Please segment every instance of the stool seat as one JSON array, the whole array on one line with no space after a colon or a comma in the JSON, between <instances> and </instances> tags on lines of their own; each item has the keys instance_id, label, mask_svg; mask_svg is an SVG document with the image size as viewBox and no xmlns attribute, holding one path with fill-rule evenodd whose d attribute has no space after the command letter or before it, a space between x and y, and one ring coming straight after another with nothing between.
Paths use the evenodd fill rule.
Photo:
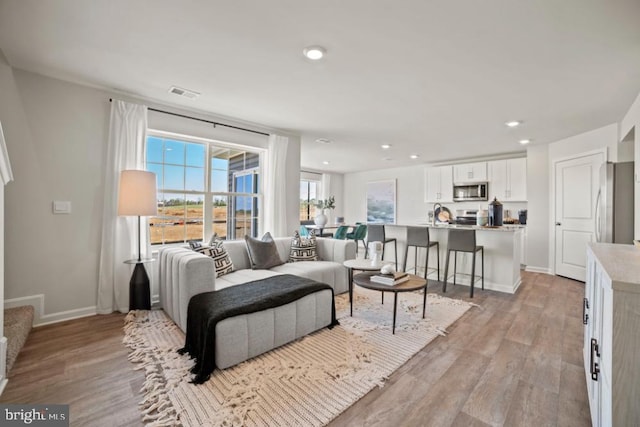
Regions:
<instances>
[{"instance_id":1,"label":"stool seat","mask_svg":"<svg viewBox=\"0 0 640 427\"><path fill-rule=\"evenodd\" d=\"M407 272L407 263L409 247L415 247L415 258L414 262L415 270L415 274L417 274L417 262L418 248L426 248L425 266L424 277L427 280L430 248L436 247L437 269L438 281L440 276L439 247L439 242L430 240L429 229L427 227L407 226L407 238L404 256L403 271Z\"/></svg>"},{"instance_id":2,"label":"stool seat","mask_svg":"<svg viewBox=\"0 0 640 427\"><path fill-rule=\"evenodd\" d=\"M474 292L476 255L479 251L482 257L481 272L481 278L482 288L484 291L484 247L476 244L476 230L472 229L467 230L461 229L448 229L448 238L443 287L443 292L446 292L446 288L448 277L448 272L450 252L454 251L454 277L453 284L456 285L457 253L460 252L473 253L472 262L470 292L470 297L473 298Z\"/></svg>"},{"instance_id":3,"label":"stool seat","mask_svg":"<svg viewBox=\"0 0 640 427\"><path fill-rule=\"evenodd\" d=\"M383 246L382 253L382 259L384 259L385 247L387 243L393 243L395 251L395 269L398 270L397 253L397 239L393 238L386 238L385 230L385 226L382 224L369 224L367 230L367 248L365 248L365 257L369 256L368 255L368 243L377 241L382 242Z\"/></svg>"}]
</instances>

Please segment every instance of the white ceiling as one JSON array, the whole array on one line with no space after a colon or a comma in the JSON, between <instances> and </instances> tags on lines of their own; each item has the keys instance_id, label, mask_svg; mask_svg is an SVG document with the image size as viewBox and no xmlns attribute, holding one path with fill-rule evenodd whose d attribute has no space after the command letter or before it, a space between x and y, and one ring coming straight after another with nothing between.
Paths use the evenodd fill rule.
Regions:
<instances>
[{"instance_id":1,"label":"white ceiling","mask_svg":"<svg viewBox=\"0 0 640 427\"><path fill-rule=\"evenodd\" d=\"M522 151L518 139L530 138L540 145L619 121L640 91L640 0L460 0L456 1L386 0L177 1L173 0L0 0L0 48L13 67L147 97L196 111L205 111L300 133L303 141L302 166L307 169L342 172L458 160ZM303 47L316 44L326 47L328 56L321 62L313 63L302 56ZM182 99L166 92L172 84L203 93L197 100ZM507 129L503 123L511 118L525 121L519 129ZM316 138L331 138L333 144L317 144ZM379 148L383 142L394 145L389 151ZM416 161L407 158L412 152L421 155Z\"/></svg>"}]
</instances>

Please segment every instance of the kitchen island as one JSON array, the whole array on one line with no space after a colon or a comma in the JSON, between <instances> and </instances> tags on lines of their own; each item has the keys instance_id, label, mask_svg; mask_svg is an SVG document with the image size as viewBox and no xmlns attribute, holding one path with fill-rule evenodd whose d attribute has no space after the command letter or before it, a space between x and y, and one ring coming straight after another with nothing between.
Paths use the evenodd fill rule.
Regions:
<instances>
[{"instance_id":1,"label":"kitchen island","mask_svg":"<svg viewBox=\"0 0 640 427\"><path fill-rule=\"evenodd\" d=\"M523 236L524 226L518 225L507 225L495 228L467 225L438 224L434 225L420 224L408 224L402 225L386 224L386 238L396 238L398 246L398 269L402 268L406 244L407 226L429 227L431 241L439 241L440 251L440 278L436 277L436 271L431 269L436 267L435 249L431 249L429 264L430 268L428 278L435 280L443 280L447 250L448 230L452 228L463 229L476 229L476 244L484 246L485 266L485 289L514 294L521 283L520 267L521 253L521 241ZM472 254L458 252L457 273L456 283L460 285L469 286ZM424 275L425 248L419 248L417 274ZM407 271L414 271L414 247L410 247L407 263ZM384 254L386 260L393 260L393 245L388 243ZM481 270L481 256L478 252L476 263L476 277L478 280ZM449 282L453 282L453 254L452 252L449 270ZM481 285L478 281L475 286L477 290L481 289Z\"/></svg>"}]
</instances>

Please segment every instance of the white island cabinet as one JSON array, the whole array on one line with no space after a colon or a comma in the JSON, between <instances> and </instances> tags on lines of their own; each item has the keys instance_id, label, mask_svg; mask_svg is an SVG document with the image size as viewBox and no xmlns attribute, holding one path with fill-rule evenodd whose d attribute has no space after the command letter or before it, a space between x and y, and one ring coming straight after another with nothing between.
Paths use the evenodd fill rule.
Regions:
<instances>
[{"instance_id":1,"label":"white island cabinet","mask_svg":"<svg viewBox=\"0 0 640 427\"><path fill-rule=\"evenodd\" d=\"M510 225L494 228L475 226L441 224L433 226L429 226L425 224L417 224L413 226L428 227L431 241L438 241L440 249L440 278L436 277L436 273L430 269L436 267L435 249L431 249L429 261L429 279L442 280L444 275L444 265L446 257L448 234L448 230L452 228L476 230L477 245L484 245L485 267L485 289L514 294L521 283L520 265L521 261L521 240L523 236L524 226L516 225ZM398 251L398 267L402 269L407 237L407 225L385 225L386 237L397 239ZM457 262L458 278L457 284L468 286L470 282L471 260L471 253L459 253ZM417 269L419 275L424 274L425 249L420 248L418 256ZM416 271L414 252L415 248L411 247L407 261L407 271ZM481 256L478 252L476 260L476 279L480 279L481 265ZM393 260L393 250L392 245L387 245L385 252L385 260ZM453 275L453 253L450 262L449 275ZM478 281L475 286L476 292L481 289L481 285Z\"/></svg>"},{"instance_id":2,"label":"white island cabinet","mask_svg":"<svg viewBox=\"0 0 640 427\"><path fill-rule=\"evenodd\" d=\"M592 422L593 426L640 426L640 250L631 245L591 243L587 250L587 275L583 305L584 342L583 355Z\"/></svg>"}]
</instances>

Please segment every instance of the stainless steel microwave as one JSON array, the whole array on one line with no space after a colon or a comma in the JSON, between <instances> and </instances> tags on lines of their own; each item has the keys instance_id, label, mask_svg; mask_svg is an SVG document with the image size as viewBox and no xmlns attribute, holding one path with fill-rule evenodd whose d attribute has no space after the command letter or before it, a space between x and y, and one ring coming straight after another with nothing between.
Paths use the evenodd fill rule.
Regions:
<instances>
[{"instance_id":1,"label":"stainless steel microwave","mask_svg":"<svg viewBox=\"0 0 640 427\"><path fill-rule=\"evenodd\" d=\"M488 201L488 182L481 182L479 183L464 183L454 184L453 189L453 200L457 202L466 201Z\"/></svg>"}]
</instances>

